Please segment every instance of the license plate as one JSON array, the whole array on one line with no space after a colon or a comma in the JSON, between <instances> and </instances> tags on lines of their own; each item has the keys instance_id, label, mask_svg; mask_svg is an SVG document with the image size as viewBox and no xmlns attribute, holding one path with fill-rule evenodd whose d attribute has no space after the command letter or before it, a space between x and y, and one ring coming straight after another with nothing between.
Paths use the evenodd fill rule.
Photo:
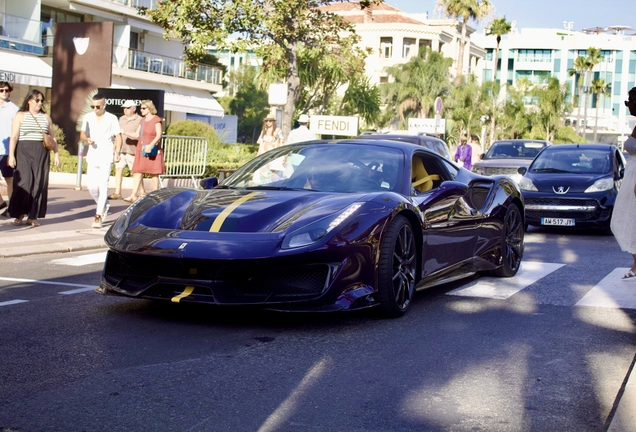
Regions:
<instances>
[{"instance_id":1,"label":"license plate","mask_svg":"<svg viewBox=\"0 0 636 432\"><path fill-rule=\"evenodd\" d=\"M563 218L541 218L541 224L543 225L564 226L575 226L575 219Z\"/></svg>"}]
</instances>

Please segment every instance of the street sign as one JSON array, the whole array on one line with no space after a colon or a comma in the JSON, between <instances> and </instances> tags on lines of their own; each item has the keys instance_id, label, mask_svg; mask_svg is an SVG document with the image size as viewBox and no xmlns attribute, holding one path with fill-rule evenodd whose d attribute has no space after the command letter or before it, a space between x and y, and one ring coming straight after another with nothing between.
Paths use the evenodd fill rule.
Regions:
<instances>
[{"instance_id":1,"label":"street sign","mask_svg":"<svg viewBox=\"0 0 636 432\"><path fill-rule=\"evenodd\" d=\"M441 97L437 97L434 104L435 108L435 111L436 115L441 116L443 108L443 103Z\"/></svg>"},{"instance_id":2,"label":"street sign","mask_svg":"<svg viewBox=\"0 0 636 432\"><path fill-rule=\"evenodd\" d=\"M311 115L309 130L315 134L341 136L354 136L358 135L358 126L359 118L352 116L329 116Z\"/></svg>"},{"instance_id":3,"label":"street sign","mask_svg":"<svg viewBox=\"0 0 636 432\"><path fill-rule=\"evenodd\" d=\"M438 116L433 119L428 119L408 118L408 131L411 133L418 133L422 132L433 133L441 135L445 134L446 130L446 119L443 119Z\"/></svg>"}]
</instances>

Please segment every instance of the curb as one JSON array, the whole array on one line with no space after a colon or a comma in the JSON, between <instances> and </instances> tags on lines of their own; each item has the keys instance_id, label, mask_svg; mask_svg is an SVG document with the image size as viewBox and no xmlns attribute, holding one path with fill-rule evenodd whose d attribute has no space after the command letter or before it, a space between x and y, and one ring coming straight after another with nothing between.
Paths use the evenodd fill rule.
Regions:
<instances>
[{"instance_id":1,"label":"curb","mask_svg":"<svg viewBox=\"0 0 636 432\"><path fill-rule=\"evenodd\" d=\"M75 241L48 243L35 246L26 246L7 248L8 247L0 248L0 258L19 257L41 254L54 253L62 253L97 249L101 249L106 247L103 237L99 238Z\"/></svg>"}]
</instances>

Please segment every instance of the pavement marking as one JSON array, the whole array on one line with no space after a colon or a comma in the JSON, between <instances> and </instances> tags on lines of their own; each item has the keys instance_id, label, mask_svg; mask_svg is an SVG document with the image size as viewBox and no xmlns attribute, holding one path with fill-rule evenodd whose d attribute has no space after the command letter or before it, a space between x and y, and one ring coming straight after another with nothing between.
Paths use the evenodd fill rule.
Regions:
<instances>
[{"instance_id":1,"label":"pavement marking","mask_svg":"<svg viewBox=\"0 0 636 432\"><path fill-rule=\"evenodd\" d=\"M588 306L614 308L632 309L636 309L636 278L632 278L624 280L621 277L629 271L628 267L624 268L616 268L606 276L584 296L574 306Z\"/></svg>"},{"instance_id":2,"label":"pavement marking","mask_svg":"<svg viewBox=\"0 0 636 432\"><path fill-rule=\"evenodd\" d=\"M82 288L87 290L90 287L95 288L95 285L78 284L65 282L58 282L38 280L28 279L14 278L0 277L0 281L1 280L12 282L20 282L33 283L51 285L60 285L74 287Z\"/></svg>"},{"instance_id":3,"label":"pavement marking","mask_svg":"<svg viewBox=\"0 0 636 432\"><path fill-rule=\"evenodd\" d=\"M96 286L86 286L86 288L79 288L77 289L60 292L58 292L58 294L65 295L69 295L86 292L95 290Z\"/></svg>"},{"instance_id":4,"label":"pavement marking","mask_svg":"<svg viewBox=\"0 0 636 432\"><path fill-rule=\"evenodd\" d=\"M470 285L448 292L447 295L501 299L506 299L542 278L564 266L565 264L523 261L517 274L511 278L487 277L482 277Z\"/></svg>"},{"instance_id":5,"label":"pavement marking","mask_svg":"<svg viewBox=\"0 0 636 432\"><path fill-rule=\"evenodd\" d=\"M104 262L106 258L107 252L96 253L83 255L75 257L58 259L52 260L51 263L60 265L77 266L81 266Z\"/></svg>"},{"instance_id":6,"label":"pavement marking","mask_svg":"<svg viewBox=\"0 0 636 432\"><path fill-rule=\"evenodd\" d=\"M22 303L28 302L28 300L24 300L16 299L17 300L12 300L8 301L0 302L0 306L5 306Z\"/></svg>"},{"instance_id":7,"label":"pavement marking","mask_svg":"<svg viewBox=\"0 0 636 432\"><path fill-rule=\"evenodd\" d=\"M73 231L59 231L57 232L51 232L35 234L19 236L7 236L3 238L0 238L0 244L5 244L22 243L63 238L73 237L83 235L79 232Z\"/></svg>"}]
</instances>

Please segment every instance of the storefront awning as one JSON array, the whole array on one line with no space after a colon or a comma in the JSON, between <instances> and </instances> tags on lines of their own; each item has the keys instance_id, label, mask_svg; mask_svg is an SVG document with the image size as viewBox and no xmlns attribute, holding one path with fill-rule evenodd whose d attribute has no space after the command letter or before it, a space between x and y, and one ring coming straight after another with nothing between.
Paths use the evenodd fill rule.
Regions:
<instances>
[{"instance_id":1,"label":"storefront awning","mask_svg":"<svg viewBox=\"0 0 636 432\"><path fill-rule=\"evenodd\" d=\"M160 90L164 90L164 110L218 117L224 117L224 111L222 107L211 94L205 91L173 86L166 84L151 82L145 82L140 80L113 76L112 81L112 87L117 88L147 89Z\"/></svg>"},{"instance_id":2,"label":"storefront awning","mask_svg":"<svg viewBox=\"0 0 636 432\"><path fill-rule=\"evenodd\" d=\"M6 81L15 84L20 84L32 86L51 88L52 84L52 68L42 60L35 56L4 51L0 51L0 81Z\"/></svg>"}]
</instances>

